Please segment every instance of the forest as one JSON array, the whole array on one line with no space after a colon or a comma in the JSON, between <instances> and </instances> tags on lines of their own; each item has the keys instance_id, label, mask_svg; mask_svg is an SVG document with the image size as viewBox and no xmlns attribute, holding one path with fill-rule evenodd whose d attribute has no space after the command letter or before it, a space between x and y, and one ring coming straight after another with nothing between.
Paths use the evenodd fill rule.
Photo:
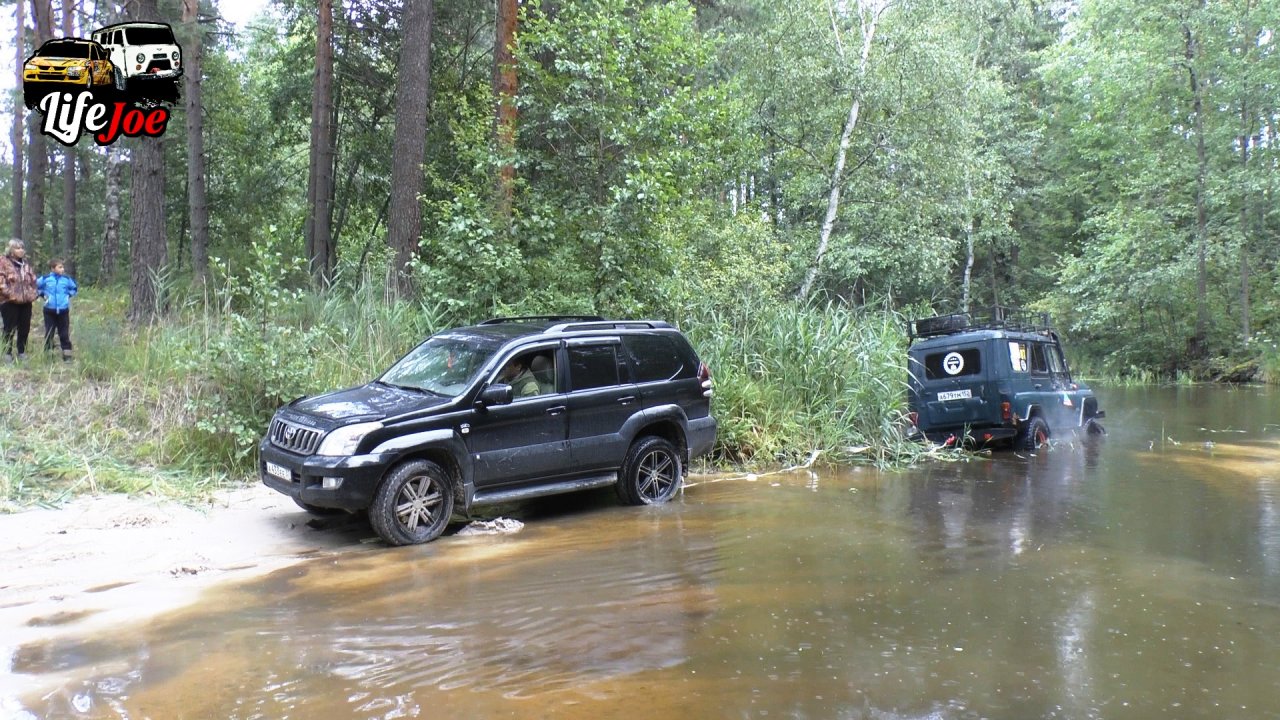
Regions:
<instances>
[{"instance_id":1,"label":"forest","mask_svg":"<svg viewBox=\"0 0 1280 720\"><path fill-rule=\"evenodd\" d=\"M274 0L246 27L227 23L211 0L10 0L17 68L42 41L134 18L172 23L183 49L183 88L165 136L65 147L43 136L15 87L0 212L39 264L61 256L84 289L75 309L76 364L1 368L0 480L16 498L26 477L115 477L156 484L174 467L247 467L274 407L299 395L363 381L436 329L501 315L576 312L668 319L685 330L716 373L722 461L783 462L820 450L885 458L900 450L907 318L1005 304L1051 313L1078 374L1117 382L1280 381L1280 214L1276 207L1280 122L1280 4L1274 0L422 0ZM49 426L34 404L76 419L62 444L36 438Z\"/></svg>"}]
</instances>

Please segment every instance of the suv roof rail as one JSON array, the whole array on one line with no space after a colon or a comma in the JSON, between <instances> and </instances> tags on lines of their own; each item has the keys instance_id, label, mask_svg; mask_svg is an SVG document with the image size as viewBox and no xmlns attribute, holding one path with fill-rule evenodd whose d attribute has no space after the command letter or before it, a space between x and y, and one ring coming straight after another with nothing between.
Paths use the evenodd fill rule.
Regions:
<instances>
[{"instance_id":1,"label":"suv roof rail","mask_svg":"<svg viewBox=\"0 0 1280 720\"><path fill-rule=\"evenodd\" d=\"M577 321L603 321L604 317L592 315L535 315L531 316L499 317L486 320L479 325L492 325L508 323L556 322Z\"/></svg>"},{"instance_id":2,"label":"suv roof rail","mask_svg":"<svg viewBox=\"0 0 1280 720\"><path fill-rule=\"evenodd\" d=\"M671 324L665 321L649 320L597 320L592 321L561 323L547 328L548 333L588 330L635 329L661 329L674 328Z\"/></svg>"},{"instance_id":3,"label":"suv roof rail","mask_svg":"<svg viewBox=\"0 0 1280 720\"><path fill-rule=\"evenodd\" d=\"M1015 307L995 305L987 309L987 314L974 318L966 313L958 313L936 316L908 321L908 334L910 340L953 334L974 330L997 329L1025 332L1050 334L1054 333L1048 312L1037 313Z\"/></svg>"}]
</instances>

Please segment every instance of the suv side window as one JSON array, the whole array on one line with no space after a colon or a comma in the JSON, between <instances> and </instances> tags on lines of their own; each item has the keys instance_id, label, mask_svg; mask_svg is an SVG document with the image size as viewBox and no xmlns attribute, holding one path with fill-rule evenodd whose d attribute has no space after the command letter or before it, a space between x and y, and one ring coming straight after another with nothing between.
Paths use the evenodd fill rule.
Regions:
<instances>
[{"instance_id":1,"label":"suv side window","mask_svg":"<svg viewBox=\"0 0 1280 720\"><path fill-rule=\"evenodd\" d=\"M670 338L652 335L624 336L623 342L635 365L635 382L642 383L670 380L682 376L693 376L687 370L685 361Z\"/></svg>"},{"instance_id":2,"label":"suv side window","mask_svg":"<svg viewBox=\"0 0 1280 720\"><path fill-rule=\"evenodd\" d=\"M568 350L571 390L576 391L619 385L619 361L613 344L597 344L599 345L571 346Z\"/></svg>"}]
</instances>

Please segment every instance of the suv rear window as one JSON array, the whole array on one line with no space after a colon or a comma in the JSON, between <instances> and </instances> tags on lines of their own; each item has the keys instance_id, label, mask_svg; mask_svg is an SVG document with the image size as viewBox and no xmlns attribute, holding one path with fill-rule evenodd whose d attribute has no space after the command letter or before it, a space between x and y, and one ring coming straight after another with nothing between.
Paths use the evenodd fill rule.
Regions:
<instances>
[{"instance_id":1,"label":"suv rear window","mask_svg":"<svg viewBox=\"0 0 1280 720\"><path fill-rule=\"evenodd\" d=\"M681 376L692 377L696 369L690 368L672 340L668 337L649 335L625 336L623 342L635 365L636 382L641 383L674 379Z\"/></svg>"},{"instance_id":2,"label":"suv rear window","mask_svg":"<svg viewBox=\"0 0 1280 720\"><path fill-rule=\"evenodd\" d=\"M965 349L934 353L925 356L926 379L933 380L978 374L982 371L981 362L981 352L979 348L965 348Z\"/></svg>"},{"instance_id":3,"label":"suv rear window","mask_svg":"<svg viewBox=\"0 0 1280 720\"><path fill-rule=\"evenodd\" d=\"M618 364L613 344L569 347L570 380L572 390L576 391L617 385L619 382Z\"/></svg>"}]
</instances>

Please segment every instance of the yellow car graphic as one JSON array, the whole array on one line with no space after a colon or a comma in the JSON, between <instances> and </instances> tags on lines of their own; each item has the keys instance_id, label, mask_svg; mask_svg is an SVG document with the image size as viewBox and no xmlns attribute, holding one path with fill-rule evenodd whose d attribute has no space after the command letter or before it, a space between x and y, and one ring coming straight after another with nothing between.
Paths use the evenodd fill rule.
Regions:
<instances>
[{"instance_id":1,"label":"yellow car graphic","mask_svg":"<svg viewBox=\"0 0 1280 720\"><path fill-rule=\"evenodd\" d=\"M23 69L23 94L27 107L35 107L44 96L51 92L84 89L113 86L119 89L122 84L122 76L112 63L106 50L96 42L75 38L64 38L47 41L25 63Z\"/></svg>"}]
</instances>

